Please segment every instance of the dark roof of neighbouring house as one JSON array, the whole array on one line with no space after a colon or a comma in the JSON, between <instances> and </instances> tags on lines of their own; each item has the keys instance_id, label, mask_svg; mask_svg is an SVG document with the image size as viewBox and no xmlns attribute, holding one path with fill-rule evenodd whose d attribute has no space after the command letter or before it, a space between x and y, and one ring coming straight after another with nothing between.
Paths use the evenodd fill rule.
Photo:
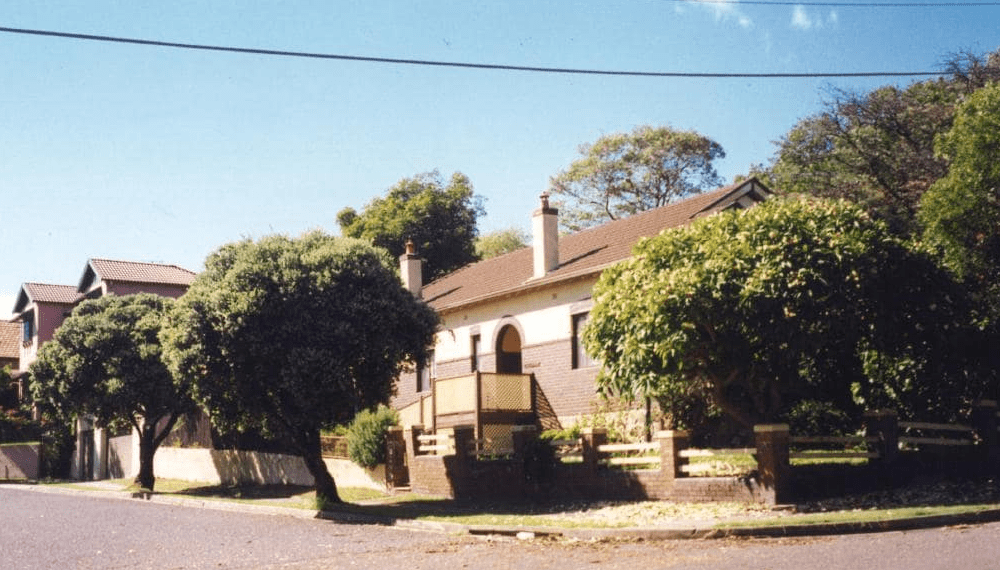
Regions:
<instances>
[{"instance_id":1,"label":"dark roof of neighbouring house","mask_svg":"<svg viewBox=\"0 0 1000 570\"><path fill-rule=\"evenodd\" d=\"M189 286L197 274L179 266L153 263L125 261L96 258L91 258L88 262L77 290L82 293L87 291L94 283L98 279L108 282L118 282L167 285Z\"/></svg>"},{"instance_id":2,"label":"dark roof of neighbouring house","mask_svg":"<svg viewBox=\"0 0 1000 570\"><path fill-rule=\"evenodd\" d=\"M7 321L0 321L0 358L7 359L20 359L20 349L21 331L19 323Z\"/></svg>"},{"instance_id":3,"label":"dark roof of neighbouring house","mask_svg":"<svg viewBox=\"0 0 1000 570\"><path fill-rule=\"evenodd\" d=\"M81 297L74 286L33 283L23 283L18 295L13 312L16 314L22 312L27 305L31 303L44 303L72 305Z\"/></svg>"},{"instance_id":4,"label":"dark roof of neighbouring house","mask_svg":"<svg viewBox=\"0 0 1000 570\"><path fill-rule=\"evenodd\" d=\"M437 311L442 312L558 283L592 275L615 263L630 258L633 246L642 238L656 235L665 229L684 225L696 218L737 206L736 201L747 195L760 202L771 192L754 178L694 196L687 199L559 238L559 266L540 279L533 279L533 248L528 247L500 256L468 265L430 283L423 288L422 297Z\"/></svg>"}]
</instances>

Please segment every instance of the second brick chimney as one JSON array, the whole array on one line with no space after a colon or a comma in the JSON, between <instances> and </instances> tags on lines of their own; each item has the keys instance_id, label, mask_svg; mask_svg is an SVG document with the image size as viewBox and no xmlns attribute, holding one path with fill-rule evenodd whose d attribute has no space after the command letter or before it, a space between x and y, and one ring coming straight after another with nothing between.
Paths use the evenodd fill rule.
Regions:
<instances>
[{"instance_id":1,"label":"second brick chimney","mask_svg":"<svg viewBox=\"0 0 1000 570\"><path fill-rule=\"evenodd\" d=\"M533 236L533 249L534 267L533 278L540 278L558 267L559 263L558 240L558 210L549 206L548 193L544 193L540 196L541 202L541 208L535 211L532 218Z\"/></svg>"}]
</instances>

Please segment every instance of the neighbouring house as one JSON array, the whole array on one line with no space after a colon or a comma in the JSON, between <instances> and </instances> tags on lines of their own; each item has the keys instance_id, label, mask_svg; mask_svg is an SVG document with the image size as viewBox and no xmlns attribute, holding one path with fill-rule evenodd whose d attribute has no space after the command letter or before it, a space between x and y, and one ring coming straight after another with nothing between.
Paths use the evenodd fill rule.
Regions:
<instances>
[{"instance_id":1,"label":"neighbouring house","mask_svg":"<svg viewBox=\"0 0 1000 570\"><path fill-rule=\"evenodd\" d=\"M682 226L699 217L730 209L751 207L771 194L759 180L751 179L563 237L558 234L558 213L543 194L540 208L533 213L533 246L468 265L421 287L420 258L410 247L400 259L404 285L435 309L442 320L429 363L401 375L393 402L405 426L419 424L430 430L467 423L475 426L477 438L489 449L498 451L510 448L510 427L532 423L544 429L570 425L579 417L593 412L598 399L595 382L599 367L583 350L580 337L592 306L592 290L603 269L630 257L633 246L642 238L656 235L666 228Z\"/></svg>"},{"instance_id":2,"label":"neighbouring house","mask_svg":"<svg viewBox=\"0 0 1000 570\"><path fill-rule=\"evenodd\" d=\"M174 298L180 297L194 280L196 273L175 265L114 260L95 258L88 260L77 286L24 282L16 299L12 321L20 330L19 368L14 375L20 386L23 398L25 378L31 364L36 360L38 351L44 343L52 339L55 332L77 304L85 300L98 298L108 294L126 295L144 292ZM96 428L88 418L80 418L77 423L77 447L73 462L72 476L82 479L103 478L108 472L110 454L124 455L130 452L131 443L122 441L119 450L109 450L108 435L104 429Z\"/></svg>"},{"instance_id":3,"label":"neighbouring house","mask_svg":"<svg viewBox=\"0 0 1000 570\"><path fill-rule=\"evenodd\" d=\"M20 325L14 322L0 321L0 370L7 368L13 375L19 369L20 355ZM19 402L21 398L22 386L18 379L14 379L14 398ZM0 394L3 394L8 387L6 386L0 386ZM0 399L0 408L4 402Z\"/></svg>"}]
</instances>

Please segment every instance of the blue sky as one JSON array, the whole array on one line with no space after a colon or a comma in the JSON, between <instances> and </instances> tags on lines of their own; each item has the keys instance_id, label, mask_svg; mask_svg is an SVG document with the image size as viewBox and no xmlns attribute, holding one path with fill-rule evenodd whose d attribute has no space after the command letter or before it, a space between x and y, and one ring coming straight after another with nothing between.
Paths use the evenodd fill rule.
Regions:
<instances>
[{"instance_id":1,"label":"blue sky","mask_svg":"<svg viewBox=\"0 0 1000 570\"><path fill-rule=\"evenodd\" d=\"M577 158L579 144L645 124L697 130L721 143L728 155L716 167L727 181L774 154L774 142L799 119L820 110L828 87L868 90L891 79L698 79L609 77L425 67L178 50L0 33L0 243L0 315L6 316L23 281L76 284L89 257L175 263L198 271L207 254L226 242L273 233L297 234L318 227L337 234L336 213L347 205L359 209L400 179L433 169L464 172L487 201L481 231L529 225L529 216L550 178ZM380 57L536 66L672 72L785 73L936 70L949 53L967 49L984 53L1000 47L1000 7L872 8L801 5L768 6L648 0L542 2L240 1L177 0L168 2L6 0L0 7L0 26L178 42Z\"/></svg>"}]
</instances>

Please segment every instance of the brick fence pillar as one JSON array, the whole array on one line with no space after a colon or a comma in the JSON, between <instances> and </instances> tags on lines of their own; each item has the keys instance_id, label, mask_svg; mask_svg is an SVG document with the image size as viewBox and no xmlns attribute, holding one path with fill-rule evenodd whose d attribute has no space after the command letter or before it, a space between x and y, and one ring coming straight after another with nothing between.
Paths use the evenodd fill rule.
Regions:
<instances>
[{"instance_id":1,"label":"brick fence pillar","mask_svg":"<svg viewBox=\"0 0 1000 570\"><path fill-rule=\"evenodd\" d=\"M689 446L689 435L687 431L677 430L666 430L656 432L655 437L660 446L660 462L662 475L672 483L673 479L686 476L681 468L689 462L687 458L681 457L680 452Z\"/></svg>"},{"instance_id":2,"label":"brick fence pillar","mask_svg":"<svg viewBox=\"0 0 1000 570\"><path fill-rule=\"evenodd\" d=\"M893 410L872 410L864 413L864 423L867 437L878 437L878 442L869 444L879 455L879 461L884 465L890 465L897 458L899 450L899 429L897 412Z\"/></svg>"},{"instance_id":3,"label":"brick fence pillar","mask_svg":"<svg viewBox=\"0 0 1000 570\"><path fill-rule=\"evenodd\" d=\"M423 433L423 425L419 424L414 425L410 425L404 428L403 435L407 459L411 461L418 453L420 445L418 439Z\"/></svg>"},{"instance_id":4,"label":"brick fence pillar","mask_svg":"<svg viewBox=\"0 0 1000 570\"><path fill-rule=\"evenodd\" d=\"M581 433L582 460L585 470L592 475L597 471L600 455L598 451L599 446L606 444L607 440L607 433L605 428L582 428Z\"/></svg>"},{"instance_id":5,"label":"brick fence pillar","mask_svg":"<svg viewBox=\"0 0 1000 570\"><path fill-rule=\"evenodd\" d=\"M454 447L452 451L458 457L464 460L467 460L474 457L474 451L475 428L471 425L457 425L448 430L452 432Z\"/></svg>"},{"instance_id":6,"label":"brick fence pillar","mask_svg":"<svg viewBox=\"0 0 1000 570\"><path fill-rule=\"evenodd\" d=\"M407 461L406 441L404 435L404 429L400 426L390 426L386 432L385 453L385 481L388 488L402 487L409 484Z\"/></svg>"},{"instance_id":7,"label":"brick fence pillar","mask_svg":"<svg viewBox=\"0 0 1000 570\"><path fill-rule=\"evenodd\" d=\"M790 500L790 480L789 445L790 441L789 428L788 424L763 424L754 426L754 432L757 454L757 461L761 484L765 494L764 499L767 504L780 504Z\"/></svg>"},{"instance_id":8,"label":"brick fence pillar","mask_svg":"<svg viewBox=\"0 0 1000 570\"><path fill-rule=\"evenodd\" d=\"M982 459L984 463L984 468L989 472L995 472L1000 464L1000 438L997 431L997 417L998 405L995 400L981 400L974 405L972 412L972 420L982 451Z\"/></svg>"},{"instance_id":9,"label":"brick fence pillar","mask_svg":"<svg viewBox=\"0 0 1000 570\"><path fill-rule=\"evenodd\" d=\"M515 458L523 458L527 447L537 438L537 428L533 425L516 425L511 428L512 443L513 449L513 454Z\"/></svg>"}]
</instances>

